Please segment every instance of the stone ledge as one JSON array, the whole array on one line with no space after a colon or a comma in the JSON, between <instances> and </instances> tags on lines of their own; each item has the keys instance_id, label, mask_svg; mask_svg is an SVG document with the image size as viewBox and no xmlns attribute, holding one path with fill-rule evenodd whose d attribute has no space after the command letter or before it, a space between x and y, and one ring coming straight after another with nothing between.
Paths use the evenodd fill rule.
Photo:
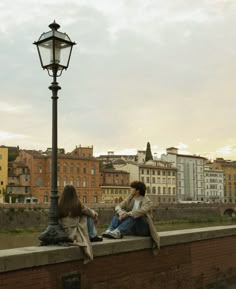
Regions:
<instances>
[{"instance_id":1,"label":"stone ledge","mask_svg":"<svg viewBox=\"0 0 236 289\"><path fill-rule=\"evenodd\" d=\"M58 263L80 260L82 259L80 248L73 246L66 247L58 246L44 246L40 247L27 247L4 250L0 250L0 272L4 272L29 268ZM161 242L161 246L177 245L178 244L204 240L209 239L221 238L223 237L236 235L236 225L232 225L230 226L225 226L209 227L194 229L180 230L164 232L160 232ZM152 248L152 243L150 237L139 237L127 236L120 240L110 240L105 238L103 242L93 243L94 257L97 257L122 253L139 250L148 249Z\"/></svg>"}]
</instances>

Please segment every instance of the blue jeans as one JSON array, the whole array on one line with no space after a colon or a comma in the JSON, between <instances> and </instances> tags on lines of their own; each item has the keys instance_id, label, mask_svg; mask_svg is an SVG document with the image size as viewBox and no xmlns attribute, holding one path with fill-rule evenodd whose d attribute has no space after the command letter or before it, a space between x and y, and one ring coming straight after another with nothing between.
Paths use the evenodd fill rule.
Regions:
<instances>
[{"instance_id":1,"label":"blue jeans","mask_svg":"<svg viewBox=\"0 0 236 289\"><path fill-rule=\"evenodd\" d=\"M134 218L132 217L127 217L127 218L120 221L118 218L119 217L118 214L115 214L112 219L111 223L108 228L110 230L118 229L123 235L128 235L145 236L149 236L150 234L149 226L145 218L143 217Z\"/></svg>"},{"instance_id":2,"label":"blue jeans","mask_svg":"<svg viewBox=\"0 0 236 289\"><path fill-rule=\"evenodd\" d=\"M97 237L97 231L95 226L94 221L91 217L87 217L87 225L89 237L90 239L95 237L96 235Z\"/></svg>"}]
</instances>

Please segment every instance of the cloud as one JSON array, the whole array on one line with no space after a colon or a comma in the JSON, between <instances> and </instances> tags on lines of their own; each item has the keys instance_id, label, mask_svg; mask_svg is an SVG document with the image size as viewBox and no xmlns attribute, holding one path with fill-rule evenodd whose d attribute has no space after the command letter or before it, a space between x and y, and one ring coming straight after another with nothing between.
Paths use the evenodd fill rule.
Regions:
<instances>
[{"instance_id":1,"label":"cloud","mask_svg":"<svg viewBox=\"0 0 236 289\"><path fill-rule=\"evenodd\" d=\"M14 133L0 130L0 141L4 142L9 140L12 139L16 140L17 142L20 139L26 139L27 137L25 135L19 134Z\"/></svg>"},{"instance_id":2,"label":"cloud","mask_svg":"<svg viewBox=\"0 0 236 289\"><path fill-rule=\"evenodd\" d=\"M233 32L236 25L236 2L228 0L189 0L163 1L145 0L98 1L86 0L55 1L17 0L13 6L9 1L1 0L0 7L1 54L0 59L2 68L0 72L1 96L0 110L2 115L2 130L29 136L22 143L22 147L33 146L41 150L51 145L51 92L47 88L53 80L41 69L36 49L32 44L44 32L49 30L48 25L55 19L61 26L61 31L67 33L77 44L73 49L70 66L58 80L63 90L59 91L58 108L58 127L59 145L71 150L79 143L83 145L94 145L95 151L108 151L111 147L116 151L145 148L147 140L156 145L154 151L163 151L166 147L175 146L180 139L182 144L188 144L183 150L199 154L206 153L223 154L225 144L236 145L236 138L232 134L236 126L234 114L235 100L235 82L234 78L236 63L235 51L236 37Z\"/></svg>"}]
</instances>

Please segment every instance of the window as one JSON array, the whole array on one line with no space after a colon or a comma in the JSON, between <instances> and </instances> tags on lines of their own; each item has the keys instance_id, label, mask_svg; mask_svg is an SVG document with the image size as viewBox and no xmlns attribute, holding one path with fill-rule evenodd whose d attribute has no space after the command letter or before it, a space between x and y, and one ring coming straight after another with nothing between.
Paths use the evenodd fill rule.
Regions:
<instances>
[{"instance_id":1,"label":"window","mask_svg":"<svg viewBox=\"0 0 236 289\"><path fill-rule=\"evenodd\" d=\"M79 187L80 187L80 177L77 177L76 186Z\"/></svg>"},{"instance_id":2,"label":"window","mask_svg":"<svg viewBox=\"0 0 236 289\"><path fill-rule=\"evenodd\" d=\"M65 175L63 178L63 184L65 187L67 183L67 179Z\"/></svg>"},{"instance_id":3,"label":"window","mask_svg":"<svg viewBox=\"0 0 236 289\"><path fill-rule=\"evenodd\" d=\"M42 186L43 184L43 182L41 178L38 178L37 183L38 186Z\"/></svg>"},{"instance_id":4,"label":"window","mask_svg":"<svg viewBox=\"0 0 236 289\"><path fill-rule=\"evenodd\" d=\"M83 198L83 203L87 203L87 195L88 194L84 193Z\"/></svg>"},{"instance_id":5,"label":"window","mask_svg":"<svg viewBox=\"0 0 236 289\"><path fill-rule=\"evenodd\" d=\"M74 171L74 167L72 163L70 166L70 172L72 175Z\"/></svg>"},{"instance_id":6,"label":"window","mask_svg":"<svg viewBox=\"0 0 236 289\"><path fill-rule=\"evenodd\" d=\"M46 193L44 196L44 203L48 203L48 195Z\"/></svg>"},{"instance_id":7,"label":"window","mask_svg":"<svg viewBox=\"0 0 236 289\"><path fill-rule=\"evenodd\" d=\"M98 198L96 194L94 197L94 203L98 203Z\"/></svg>"},{"instance_id":8,"label":"window","mask_svg":"<svg viewBox=\"0 0 236 289\"><path fill-rule=\"evenodd\" d=\"M57 180L57 186L60 186L60 177L58 175Z\"/></svg>"},{"instance_id":9,"label":"window","mask_svg":"<svg viewBox=\"0 0 236 289\"><path fill-rule=\"evenodd\" d=\"M152 193L155 194L156 194L156 187L152 187Z\"/></svg>"},{"instance_id":10,"label":"window","mask_svg":"<svg viewBox=\"0 0 236 289\"><path fill-rule=\"evenodd\" d=\"M86 187L86 178L83 178L83 182L82 186L85 187Z\"/></svg>"},{"instance_id":11,"label":"window","mask_svg":"<svg viewBox=\"0 0 236 289\"><path fill-rule=\"evenodd\" d=\"M65 162L63 165L63 172L66 173L67 171L67 166Z\"/></svg>"},{"instance_id":12,"label":"window","mask_svg":"<svg viewBox=\"0 0 236 289\"><path fill-rule=\"evenodd\" d=\"M91 168L91 175L94 175L95 173L95 168Z\"/></svg>"},{"instance_id":13,"label":"window","mask_svg":"<svg viewBox=\"0 0 236 289\"><path fill-rule=\"evenodd\" d=\"M38 166L38 172L41 173L42 173L42 165L40 163Z\"/></svg>"},{"instance_id":14,"label":"window","mask_svg":"<svg viewBox=\"0 0 236 289\"><path fill-rule=\"evenodd\" d=\"M80 167L81 166L77 165L77 169L76 170L78 175L80 172Z\"/></svg>"},{"instance_id":15,"label":"window","mask_svg":"<svg viewBox=\"0 0 236 289\"><path fill-rule=\"evenodd\" d=\"M86 174L86 167L83 168L83 173Z\"/></svg>"},{"instance_id":16,"label":"window","mask_svg":"<svg viewBox=\"0 0 236 289\"><path fill-rule=\"evenodd\" d=\"M70 177L70 185L74 185L74 177Z\"/></svg>"}]
</instances>

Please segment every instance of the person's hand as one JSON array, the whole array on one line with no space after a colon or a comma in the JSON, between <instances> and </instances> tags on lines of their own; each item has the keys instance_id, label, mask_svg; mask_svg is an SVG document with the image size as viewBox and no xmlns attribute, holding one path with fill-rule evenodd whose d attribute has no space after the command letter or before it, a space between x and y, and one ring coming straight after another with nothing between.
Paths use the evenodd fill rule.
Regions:
<instances>
[{"instance_id":1,"label":"person's hand","mask_svg":"<svg viewBox=\"0 0 236 289\"><path fill-rule=\"evenodd\" d=\"M119 214L119 218L117 219L122 220L128 217L127 212L123 211L120 213Z\"/></svg>"},{"instance_id":2,"label":"person's hand","mask_svg":"<svg viewBox=\"0 0 236 289\"><path fill-rule=\"evenodd\" d=\"M98 214L99 213L95 212L94 217L94 224L97 225L99 221L98 220Z\"/></svg>"},{"instance_id":3,"label":"person's hand","mask_svg":"<svg viewBox=\"0 0 236 289\"><path fill-rule=\"evenodd\" d=\"M125 214L127 214L127 216L132 216L132 212L131 211Z\"/></svg>"}]
</instances>

